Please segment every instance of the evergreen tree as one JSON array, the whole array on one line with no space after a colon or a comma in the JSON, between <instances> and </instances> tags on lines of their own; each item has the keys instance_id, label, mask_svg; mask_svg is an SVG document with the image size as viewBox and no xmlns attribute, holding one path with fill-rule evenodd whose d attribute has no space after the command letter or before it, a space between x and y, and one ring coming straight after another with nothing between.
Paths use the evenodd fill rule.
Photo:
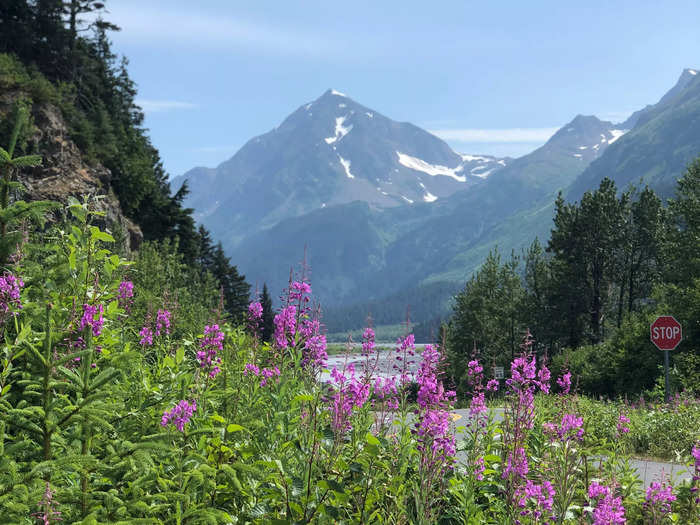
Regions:
<instances>
[{"instance_id":1,"label":"evergreen tree","mask_svg":"<svg viewBox=\"0 0 700 525\"><path fill-rule=\"evenodd\" d=\"M271 298L266 284L264 283L260 300L262 308L262 340L265 342L271 342L274 334L274 313Z\"/></svg>"},{"instance_id":2,"label":"evergreen tree","mask_svg":"<svg viewBox=\"0 0 700 525\"><path fill-rule=\"evenodd\" d=\"M208 271L213 265L214 250L210 233L205 227L200 225L198 232L198 238L199 244L198 255L196 261L199 266L205 271Z\"/></svg>"},{"instance_id":3,"label":"evergreen tree","mask_svg":"<svg viewBox=\"0 0 700 525\"><path fill-rule=\"evenodd\" d=\"M569 344L576 347L586 337L595 343L604 340L604 320L612 305L611 296L616 280L619 259L624 241L625 230L624 224L629 195L624 193L619 200L614 182L605 177L597 190L584 194L579 204L566 204L560 194L556 204L555 226L547 250L553 254L553 270L556 282L557 294L554 299L558 304L559 314L566 320Z\"/></svg>"},{"instance_id":4,"label":"evergreen tree","mask_svg":"<svg viewBox=\"0 0 700 525\"><path fill-rule=\"evenodd\" d=\"M518 258L513 255L510 260L502 264L499 252L495 251L490 253L482 266L467 283L463 291L456 296L454 313L449 325L447 335L447 355L451 366L449 371L458 393L463 393L467 387L466 376L467 364L475 350L478 351L480 360L488 366L495 364L505 365L516 353L524 328L522 318L523 287L517 271L519 262Z\"/></svg>"},{"instance_id":5,"label":"evergreen tree","mask_svg":"<svg viewBox=\"0 0 700 525\"><path fill-rule=\"evenodd\" d=\"M21 242L23 233L18 227L23 220L28 219L43 223L45 213L55 207L53 202L45 201L37 201L29 203L21 200L15 200L13 194L21 190L21 184L13 180L15 170L25 167L41 165L41 157L37 155L14 156L15 148L27 118L26 108L22 106L16 106L15 123L7 150L0 146L0 267L5 266L10 256Z\"/></svg>"},{"instance_id":6,"label":"evergreen tree","mask_svg":"<svg viewBox=\"0 0 700 525\"><path fill-rule=\"evenodd\" d=\"M669 239L665 246L665 257L668 262L666 277L667 282L686 287L690 286L694 280L700 278L700 157L689 166L684 174L678 181L676 196L669 203L669 210L672 226L668 236Z\"/></svg>"},{"instance_id":7,"label":"evergreen tree","mask_svg":"<svg viewBox=\"0 0 700 525\"><path fill-rule=\"evenodd\" d=\"M246 317L249 300L250 285L245 281L245 277L239 274L236 266L232 266L229 259L224 253L221 243L218 243L214 250L211 271L214 276L218 281L223 293L224 303L224 307L233 320L240 321Z\"/></svg>"}]
</instances>

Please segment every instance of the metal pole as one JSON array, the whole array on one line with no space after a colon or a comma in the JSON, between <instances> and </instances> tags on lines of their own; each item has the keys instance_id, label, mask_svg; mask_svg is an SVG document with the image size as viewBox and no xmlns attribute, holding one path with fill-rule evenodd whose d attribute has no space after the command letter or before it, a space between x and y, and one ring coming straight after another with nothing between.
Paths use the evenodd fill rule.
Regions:
<instances>
[{"instance_id":1,"label":"metal pole","mask_svg":"<svg viewBox=\"0 0 700 525\"><path fill-rule=\"evenodd\" d=\"M669 350L664 350L664 359L665 381L665 402L669 404L670 398L669 375Z\"/></svg>"}]
</instances>

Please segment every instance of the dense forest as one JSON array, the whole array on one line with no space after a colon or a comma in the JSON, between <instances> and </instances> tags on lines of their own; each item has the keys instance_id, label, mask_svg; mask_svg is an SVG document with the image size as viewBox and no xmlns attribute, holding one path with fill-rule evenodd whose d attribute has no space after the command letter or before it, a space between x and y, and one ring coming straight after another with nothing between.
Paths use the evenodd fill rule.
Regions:
<instances>
[{"instance_id":1,"label":"dense forest","mask_svg":"<svg viewBox=\"0 0 700 525\"><path fill-rule=\"evenodd\" d=\"M245 313L250 287L224 253L221 245L212 241L208 232L195 224L191 209L184 208L182 202L188 191L185 185L173 195L158 152L151 143L144 125L144 114L135 101L136 87L128 73L128 61L112 52L108 34L120 28L101 17L106 13L106 3L89 0L17 0L0 5L0 91L15 94L10 114L3 118L0 128L0 144L8 144L19 109L26 108L29 118L25 132L16 142L17 155L41 153L41 142L32 140L31 117L36 107L45 104L56 105L67 123L70 136L88 162L106 167L112 173L107 190L115 193L123 213L141 228L144 240L159 243L168 240L202 279L206 273L212 274L223 294L225 310L238 319Z\"/></svg>"},{"instance_id":2,"label":"dense forest","mask_svg":"<svg viewBox=\"0 0 700 525\"><path fill-rule=\"evenodd\" d=\"M683 342L673 354L673 381L676 390L698 391L700 387L700 224L700 158L689 166L677 183L676 196L666 204L649 188L621 191L610 179L604 179L597 189L585 193L579 202L567 202L559 195L550 239L544 247L537 239L522 255L512 254L505 261L497 251L492 252L456 299L455 312L447 328L450 374L459 391L466 388L466 363L473 352L494 366L504 366L518 351L521 338L528 328L533 335L538 356L553 362L555 370L568 368L580 379L579 387L587 393L613 395L636 394L653 390L661 375L662 354L649 340L649 324L657 315L672 314L683 326Z\"/></svg>"}]
</instances>

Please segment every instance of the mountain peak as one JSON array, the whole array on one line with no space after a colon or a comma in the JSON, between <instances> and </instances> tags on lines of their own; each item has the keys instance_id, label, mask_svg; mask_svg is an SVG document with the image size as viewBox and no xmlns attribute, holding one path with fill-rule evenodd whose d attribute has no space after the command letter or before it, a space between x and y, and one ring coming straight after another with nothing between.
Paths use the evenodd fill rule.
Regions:
<instances>
[{"instance_id":1,"label":"mountain peak","mask_svg":"<svg viewBox=\"0 0 700 525\"><path fill-rule=\"evenodd\" d=\"M328 88L319 98L320 99L331 97L335 97L348 98L346 94L332 88Z\"/></svg>"}]
</instances>

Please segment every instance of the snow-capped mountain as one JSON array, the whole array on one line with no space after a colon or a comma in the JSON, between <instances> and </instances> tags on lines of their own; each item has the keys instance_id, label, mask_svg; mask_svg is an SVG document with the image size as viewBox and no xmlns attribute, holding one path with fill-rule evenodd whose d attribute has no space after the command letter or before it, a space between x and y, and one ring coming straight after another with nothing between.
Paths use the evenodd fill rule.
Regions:
<instances>
[{"instance_id":1,"label":"snow-capped mountain","mask_svg":"<svg viewBox=\"0 0 700 525\"><path fill-rule=\"evenodd\" d=\"M456 153L441 139L412 124L396 122L334 90L328 90L320 98L301 106L272 131L251 140L230 159L214 169L196 168L171 181L173 189L178 189L185 179L191 192L185 204L196 209L196 217L220 237L233 244L253 231L272 226L282 220L315 210L356 201L367 202L372 208L383 209L418 203L433 203L479 183L508 164L510 159L479 155L464 155Z\"/></svg>"}]
</instances>

